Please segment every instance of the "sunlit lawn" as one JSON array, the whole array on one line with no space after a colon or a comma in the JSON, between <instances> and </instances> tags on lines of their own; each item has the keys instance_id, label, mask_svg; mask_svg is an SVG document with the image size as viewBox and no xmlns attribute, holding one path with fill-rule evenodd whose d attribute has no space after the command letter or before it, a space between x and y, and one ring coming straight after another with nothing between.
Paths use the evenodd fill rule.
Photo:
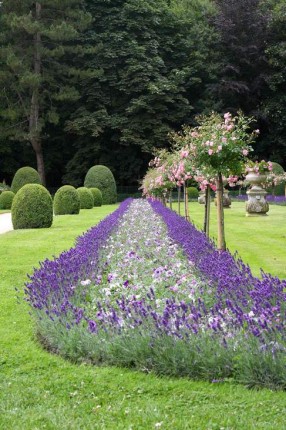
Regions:
<instances>
[{"instance_id":1,"label":"sunlit lawn","mask_svg":"<svg viewBox=\"0 0 286 430\"><path fill-rule=\"evenodd\" d=\"M16 231L0 235L0 421L0 430L31 430L42 429L81 430L108 429L112 430L169 429L175 430L186 429L229 429L237 430L264 429L285 429L286 393L266 390L252 391L232 383L213 383L195 382L185 379L159 378L151 374L118 368L99 368L86 365L75 365L43 350L34 337L35 331L25 303L17 304L14 287L22 289L28 273L42 260L71 247L76 237L96 223L114 209L116 205L82 211L78 216L57 216L51 229ZM228 244L233 249L238 249L242 256L258 267L267 263L266 270L285 272L285 267L280 253L285 253L285 222L286 208L271 207L271 216L255 221L261 231L259 239L255 239L253 219L245 219L242 205L237 204L226 214ZM203 207L195 204L190 206L192 216L199 225ZM261 260L261 252L267 254ZM269 236L263 234L264 227ZM244 246L250 248L246 253ZM282 234L284 242L280 240Z\"/></svg>"}]
</instances>

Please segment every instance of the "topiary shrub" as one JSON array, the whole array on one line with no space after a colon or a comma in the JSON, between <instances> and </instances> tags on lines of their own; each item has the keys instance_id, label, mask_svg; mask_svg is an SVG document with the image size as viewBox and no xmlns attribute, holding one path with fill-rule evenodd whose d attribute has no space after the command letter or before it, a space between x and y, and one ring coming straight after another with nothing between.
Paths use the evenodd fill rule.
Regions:
<instances>
[{"instance_id":1,"label":"topiary shrub","mask_svg":"<svg viewBox=\"0 0 286 430\"><path fill-rule=\"evenodd\" d=\"M13 199L15 195L12 191L3 191L0 196L0 209L8 209L10 210L12 205Z\"/></svg>"},{"instance_id":2,"label":"topiary shrub","mask_svg":"<svg viewBox=\"0 0 286 430\"><path fill-rule=\"evenodd\" d=\"M102 204L109 204L116 203L117 199L117 193L115 180L113 175L109 168L105 166L101 165L97 165L90 168L85 177L84 186L88 188L95 188L93 187L99 188L102 194Z\"/></svg>"},{"instance_id":3,"label":"topiary shrub","mask_svg":"<svg viewBox=\"0 0 286 430\"><path fill-rule=\"evenodd\" d=\"M9 191L10 189L10 187L4 182L1 183L0 181L0 194L4 191Z\"/></svg>"},{"instance_id":4,"label":"topiary shrub","mask_svg":"<svg viewBox=\"0 0 286 430\"><path fill-rule=\"evenodd\" d=\"M102 195L101 191L97 188L93 187L95 188L89 188L93 195L94 201L94 207L98 207L102 206Z\"/></svg>"},{"instance_id":5,"label":"topiary shrub","mask_svg":"<svg viewBox=\"0 0 286 430\"><path fill-rule=\"evenodd\" d=\"M55 215L78 214L79 214L80 210L80 199L79 194L73 186L69 185L65 185L58 189L56 193L55 192L53 207L54 205L54 211Z\"/></svg>"},{"instance_id":6,"label":"topiary shrub","mask_svg":"<svg viewBox=\"0 0 286 430\"><path fill-rule=\"evenodd\" d=\"M16 194L24 185L29 184L41 184L41 182L40 177L38 173L34 168L26 166L21 168L17 170L12 181L11 187L11 191L15 193Z\"/></svg>"},{"instance_id":7,"label":"topiary shrub","mask_svg":"<svg viewBox=\"0 0 286 430\"><path fill-rule=\"evenodd\" d=\"M92 192L87 188L85 187L81 187L77 189L77 190L80 200L80 208L83 209L89 209L93 208L94 204L94 200Z\"/></svg>"},{"instance_id":8,"label":"topiary shrub","mask_svg":"<svg viewBox=\"0 0 286 430\"><path fill-rule=\"evenodd\" d=\"M187 188L188 198L191 199L197 199L199 196L199 192L197 188L193 187L189 187Z\"/></svg>"},{"instance_id":9,"label":"topiary shrub","mask_svg":"<svg viewBox=\"0 0 286 430\"><path fill-rule=\"evenodd\" d=\"M44 186L37 184L26 184L18 191L13 200L12 207L12 221L14 229L43 228L47 228L51 227L53 220L53 204L51 195Z\"/></svg>"}]
</instances>

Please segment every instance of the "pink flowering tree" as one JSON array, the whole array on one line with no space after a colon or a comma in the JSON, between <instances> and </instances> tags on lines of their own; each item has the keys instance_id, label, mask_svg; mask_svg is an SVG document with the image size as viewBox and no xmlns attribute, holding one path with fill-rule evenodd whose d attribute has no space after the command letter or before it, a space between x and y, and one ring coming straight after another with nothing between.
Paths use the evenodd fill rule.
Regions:
<instances>
[{"instance_id":1,"label":"pink flowering tree","mask_svg":"<svg viewBox=\"0 0 286 430\"><path fill-rule=\"evenodd\" d=\"M234 186L240 175L244 172L244 168L247 157L252 150L251 143L258 131L249 134L250 123L252 119L247 118L240 114L233 118L230 113L225 113L223 121L220 115L215 112L208 116L203 116L198 119L199 125L192 131L193 139L192 144L195 148L196 160L196 166L204 172L205 182L212 183L216 186L217 198L218 226L218 247L221 251L226 249L224 223L223 200L223 180L226 179L230 186Z\"/></svg>"}]
</instances>

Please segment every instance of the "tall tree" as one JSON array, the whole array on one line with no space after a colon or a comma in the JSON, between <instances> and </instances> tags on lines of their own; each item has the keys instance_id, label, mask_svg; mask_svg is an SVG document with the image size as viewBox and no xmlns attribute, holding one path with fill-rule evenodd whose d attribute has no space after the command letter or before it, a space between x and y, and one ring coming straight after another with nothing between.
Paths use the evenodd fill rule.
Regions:
<instances>
[{"instance_id":1,"label":"tall tree","mask_svg":"<svg viewBox=\"0 0 286 430\"><path fill-rule=\"evenodd\" d=\"M41 180L45 185L45 169L43 153L43 142L45 138L45 127L49 124L57 124L59 120L57 109L62 102L69 102L77 100L79 96L74 84L80 72L73 66L72 59L80 52L78 44L79 34L90 24L90 15L83 10L83 0L43 0L35 2L28 0L2 0L0 7L1 40L0 59L1 68L0 82L3 89L0 98L1 107L0 112L0 132L14 141L30 143L36 155L37 167Z\"/></svg>"},{"instance_id":2,"label":"tall tree","mask_svg":"<svg viewBox=\"0 0 286 430\"><path fill-rule=\"evenodd\" d=\"M265 53L268 31L267 23L269 18L267 13L262 11L260 6L261 0L216 0L217 9L217 13L213 22L214 26L220 37L219 37L216 49L220 54L220 71L217 82L213 86L214 95L221 101L221 109L236 112L240 109L247 114L258 114L260 100L263 92L267 86L266 82L267 70L268 65Z\"/></svg>"},{"instance_id":3,"label":"tall tree","mask_svg":"<svg viewBox=\"0 0 286 430\"><path fill-rule=\"evenodd\" d=\"M258 150L261 156L282 164L286 170L286 95L285 91L286 85L286 4L284 0L265 0L263 5L268 14L271 10L271 15L268 26L270 34L269 42L267 46L266 52L269 68L267 79L268 88L263 95L262 102L262 107L266 120L260 143Z\"/></svg>"},{"instance_id":4,"label":"tall tree","mask_svg":"<svg viewBox=\"0 0 286 430\"><path fill-rule=\"evenodd\" d=\"M164 0L90 0L86 6L94 18L92 28L86 33L86 43L97 48L97 54L85 57L87 67L97 72L97 76L93 76L84 82L81 91L83 95L80 107L68 127L69 131L79 136L76 141L75 154L67 166L68 170L65 180L78 184L82 175L79 160L88 167L94 163L105 161L118 179L124 182L128 180L127 175L136 179L144 172L153 147L167 146L167 136L172 127L179 125L189 117L191 110L189 102L185 95L185 75L179 62L182 55L181 46L176 44L180 37L183 38L180 25L176 27L177 21ZM124 168L119 169L123 162ZM176 63L175 56L179 58Z\"/></svg>"}]
</instances>

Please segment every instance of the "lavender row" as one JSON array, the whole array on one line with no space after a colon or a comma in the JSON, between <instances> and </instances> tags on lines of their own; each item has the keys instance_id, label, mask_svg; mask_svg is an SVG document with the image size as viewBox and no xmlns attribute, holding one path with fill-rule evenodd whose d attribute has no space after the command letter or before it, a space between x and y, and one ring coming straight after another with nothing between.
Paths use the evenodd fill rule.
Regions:
<instances>
[{"instance_id":1,"label":"lavender row","mask_svg":"<svg viewBox=\"0 0 286 430\"><path fill-rule=\"evenodd\" d=\"M262 334L280 332L284 337L286 325L286 280L281 280L268 274L262 273L262 279L253 276L249 267L228 252L219 252L201 231L196 230L194 226L172 211L166 208L158 202L151 202L153 209L161 216L168 228L168 233L172 239L181 245L188 258L192 261L208 284L208 289L205 294L193 309L193 318L198 321L208 312L212 319L210 324L214 330L220 330L226 325L234 329L248 327L254 335L263 337ZM207 305L210 299L211 306Z\"/></svg>"},{"instance_id":2,"label":"lavender row","mask_svg":"<svg viewBox=\"0 0 286 430\"><path fill-rule=\"evenodd\" d=\"M77 239L75 247L62 253L59 257L52 260L46 260L40 263L40 268L34 271L33 275L28 277L30 281L26 284L25 292L26 299L33 309L43 311L52 318L55 316L59 317L71 310L77 320L84 311L75 305L74 298L79 302L84 299L85 293L85 285L80 280L88 278L92 279L94 278L101 248L111 233L116 227L121 217L130 205L131 199L127 199L122 203L118 209Z\"/></svg>"}]
</instances>

